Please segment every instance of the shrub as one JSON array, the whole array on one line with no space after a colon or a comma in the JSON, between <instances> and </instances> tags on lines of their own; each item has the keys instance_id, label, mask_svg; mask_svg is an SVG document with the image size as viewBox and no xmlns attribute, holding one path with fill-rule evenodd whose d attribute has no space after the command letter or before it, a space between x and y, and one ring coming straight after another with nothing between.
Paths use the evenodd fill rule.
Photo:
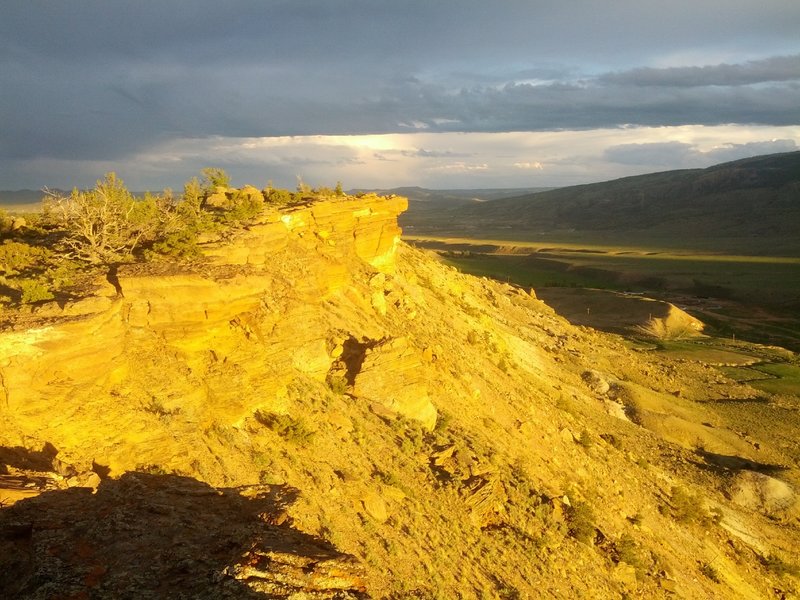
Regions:
<instances>
[{"instance_id":1,"label":"shrub","mask_svg":"<svg viewBox=\"0 0 800 600\"><path fill-rule=\"evenodd\" d=\"M442 409L439 409L437 419L434 430L438 433L442 433L449 428L452 422L452 414Z\"/></svg>"},{"instance_id":2,"label":"shrub","mask_svg":"<svg viewBox=\"0 0 800 600\"><path fill-rule=\"evenodd\" d=\"M800 569L796 566L787 562L774 553L762 558L762 562L768 570L778 575L791 575L795 576L800 575Z\"/></svg>"},{"instance_id":3,"label":"shrub","mask_svg":"<svg viewBox=\"0 0 800 600\"><path fill-rule=\"evenodd\" d=\"M0 209L0 232L6 232L11 230L13 226L13 220L4 210Z\"/></svg>"},{"instance_id":4,"label":"shrub","mask_svg":"<svg viewBox=\"0 0 800 600\"><path fill-rule=\"evenodd\" d=\"M215 167L206 167L201 170L203 177L203 190L206 192L214 192L217 187L221 187L228 188L230 184L230 179L227 173L223 169Z\"/></svg>"},{"instance_id":5,"label":"shrub","mask_svg":"<svg viewBox=\"0 0 800 600\"><path fill-rule=\"evenodd\" d=\"M263 196L244 193L241 191L237 190L231 199L231 206L224 211L221 216L224 223L236 223L251 220L261 212L263 208Z\"/></svg>"},{"instance_id":6,"label":"shrub","mask_svg":"<svg viewBox=\"0 0 800 600\"><path fill-rule=\"evenodd\" d=\"M21 304L26 304L53 299L54 295L46 284L37 279L24 279L19 282L20 289L22 293L20 300Z\"/></svg>"},{"instance_id":7,"label":"shrub","mask_svg":"<svg viewBox=\"0 0 800 600\"><path fill-rule=\"evenodd\" d=\"M142 410L162 418L172 417L180 413L180 408L167 409L161 401L155 397L151 397L150 401L143 406Z\"/></svg>"},{"instance_id":8,"label":"shrub","mask_svg":"<svg viewBox=\"0 0 800 600\"><path fill-rule=\"evenodd\" d=\"M594 443L591 435L588 431L584 429L581 434L578 440L578 443L585 448L590 448Z\"/></svg>"},{"instance_id":9,"label":"shrub","mask_svg":"<svg viewBox=\"0 0 800 600\"><path fill-rule=\"evenodd\" d=\"M203 208L202 204L205 196L200 183L196 177L185 184L181 197L175 202L170 195L158 200L160 226L150 249L152 253L186 259L197 258L201 253L198 244L200 234L215 230L218 226L214 221L210 213Z\"/></svg>"},{"instance_id":10,"label":"shrub","mask_svg":"<svg viewBox=\"0 0 800 600\"><path fill-rule=\"evenodd\" d=\"M290 415L257 411L254 416L258 422L288 441L299 444L305 444L312 440L315 433L307 424L303 419L295 418Z\"/></svg>"},{"instance_id":11,"label":"shrub","mask_svg":"<svg viewBox=\"0 0 800 600\"><path fill-rule=\"evenodd\" d=\"M292 203L295 199L295 194L289 190L273 188L270 185L265 191L265 200L273 204L284 205Z\"/></svg>"},{"instance_id":12,"label":"shrub","mask_svg":"<svg viewBox=\"0 0 800 600\"><path fill-rule=\"evenodd\" d=\"M70 256L95 264L112 262L130 255L139 244L157 231L159 225L158 208L153 197L137 202L120 179L112 172L107 174L104 180L98 181L94 189L87 191L74 190L69 197L51 195L56 222L66 231L64 243Z\"/></svg>"},{"instance_id":13,"label":"shrub","mask_svg":"<svg viewBox=\"0 0 800 600\"><path fill-rule=\"evenodd\" d=\"M327 384L329 388L334 394L339 395L343 395L347 392L348 384L346 377L341 375L332 375L332 374L327 377Z\"/></svg>"},{"instance_id":14,"label":"shrub","mask_svg":"<svg viewBox=\"0 0 800 600\"><path fill-rule=\"evenodd\" d=\"M702 563L699 568L701 574L710 580L716 583L720 583L719 575L716 569L712 564L708 563Z\"/></svg>"},{"instance_id":15,"label":"shrub","mask_svg":"<svg viewBox=\"0 0 800 600\"><path fill-rule=\"evenodd\" d=\"M698 331L689 319L671 316L663 318L651 318L643 325L635 326L638 333L661 340L678 340L697 336Z\"/></svg>"},{"instance_id":16,"label":"shrub","mask_svg":"<svg viewBox=\"0 0 800 600\"><path fill-rule=\"evenodd\" d=\"M47 249L42 247L32 246L26 243L7 240L2 244L0 244L0 273L7 275L12 275L29 268L41 264L51 257L52 253Z\"/></svg>"},{"instance_id":17,"label":"shrub","mask_svg":"<svg viewBox=\"0 0 800 600\"><path fill-rule=\"evenodd\" d=\"M648 567L642 555L641 551L632 536L625 532L615 544L618 559L636 568L637 572L643 571Z\"/></svg>"},{"instance_id":18,"label":"shrub","mask_svg":"<svg viewBox=\"0 0 800 600\"><path fill-rule=\"evenodd\" d=\"M568 532L572 537L581 542L586 543L594 539L596 533L595 522L595 517L591 508L587 503L575 501L567 509L566 514L568 525Z\"/></svg>"},{"instance_id":19,"label":"shrub","mask_svg":"<svg viewBox=\"0 0 800 600\"><path fill-rule=\"evenodd\" d=\"M672 515L678 522L685 523L717 524L721 521L722 515L718 509L713 509L710 514L704 507L701 498L696 495L689 493L685 488L674 486L671 489Z\"/></svg>"}]
</instances>

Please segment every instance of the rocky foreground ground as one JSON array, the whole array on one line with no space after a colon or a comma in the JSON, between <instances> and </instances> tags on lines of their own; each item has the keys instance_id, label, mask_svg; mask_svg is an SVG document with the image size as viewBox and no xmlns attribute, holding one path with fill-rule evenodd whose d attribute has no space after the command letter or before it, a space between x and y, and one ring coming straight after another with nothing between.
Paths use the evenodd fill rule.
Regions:
<instances>
[{"instance_id":1,"label":"rocky foreground ground","mask_svg":"<svg viewBox=\"0 0 800 600\"><path fill-rule=\"evenodd\" d=\"M769 396L728 379L713 366L636 351L620 337L570 325L530 291L463 275L401 242L396 220L406 201L395 199L337 199L291 209L271 209L249 226L203 244L203 261L120 266L81 300L5 315L0 344L0 529L0 596L26 598L624 598L790 598L797 588L794 564L800 563L798 510L793 490L800 483L798 443L782 424L797 418L798 398ZM757 424L729 417L732 405L761 416Z\"/></svg>"}]
</instances>

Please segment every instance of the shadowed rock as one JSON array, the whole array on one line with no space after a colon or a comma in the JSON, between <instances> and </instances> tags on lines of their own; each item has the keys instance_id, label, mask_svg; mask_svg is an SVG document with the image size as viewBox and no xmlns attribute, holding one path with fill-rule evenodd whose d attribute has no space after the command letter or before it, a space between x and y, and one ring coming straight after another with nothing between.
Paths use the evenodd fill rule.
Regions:
<instances>
[{"instance_id":1,"label":"shadowed rock","mask_svg":"<svg viewBox=\"0 0 800 600\"><path fill-rule=\"evenodd\" d=\"M84 488L47 492L0 511L0 597L25 599L42 598L267 598L366 599L362 568L353 557L339 552L328 543L287 526L285 508L297 498L297 490L284 486L259 486L231 489L216 489L192 478L129 472L118 479L105 479L95 494Z\"/></svg>"}]
</instances>

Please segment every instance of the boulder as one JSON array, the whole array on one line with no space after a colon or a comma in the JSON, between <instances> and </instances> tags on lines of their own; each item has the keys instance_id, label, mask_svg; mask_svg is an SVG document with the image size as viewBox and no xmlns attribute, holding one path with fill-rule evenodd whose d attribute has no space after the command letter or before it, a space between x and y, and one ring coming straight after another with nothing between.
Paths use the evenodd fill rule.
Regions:
<instances>
[{"instance_id":1,"label":"boulder","mask_svg":"<svg viewBox=\"0 0 800 600\"><path fill-rule=\"evenodd\" d=\"M432 430L436 424L437 412L430 399L423 366L422 353L410 345L406 338L394 338L366 350L361 368L354 381L354 393L357 397L380 404L404 417L420 421L427 429Z\"/></svg>"},{"instance_id":2,"label":"boulder","mask_svg":"<svg viewBox=\"0 0 800 600\"><path fill-rule=\"evenodd\" d=\"M362 503L367 514L377 521L383 523L389 518L388 510L384 501L376 492L368 492L362 500Z\"/></svg>"},{"instance_id":3,"label":"boulder","mask_svg":"<svg viewBox=\"0 0 800 600\"><path fill-rule=\"evenodd\" d=\"M735 478L730 493L731 500L740 506L774 517L784 516L791 511L797 501L794 491L787 483L759 472L743 470Z\"/></svg>"},{"instance_id":4,"label":"boulder","mask_svg":"<svg viewBox=\"0 0 800 600\"><path fill-rule=\"evenodd\" d=\"M587 370L582 373L582 378L585 384L595 393L599 395L604 395L609 391L610 387L609 383L599 371L593 370Z\"/></svg>"}]
</instances>

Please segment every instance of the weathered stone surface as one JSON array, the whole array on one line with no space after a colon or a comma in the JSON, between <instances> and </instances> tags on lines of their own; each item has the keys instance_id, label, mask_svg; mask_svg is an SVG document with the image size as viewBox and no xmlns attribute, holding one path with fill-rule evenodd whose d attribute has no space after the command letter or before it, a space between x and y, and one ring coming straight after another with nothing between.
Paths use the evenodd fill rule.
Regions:
<instances>
[{"instance_id":1,"label":"weathered stone surface","mask_svg":"<svg viewBox=\"0 0 800 600\"><path fill-rule=\"evenodd\" d=\"M368 515L380 523L384 522L390 517L385 503L382 497L377 492L371 491L365 495L362 501L365 510Z\"/></svg>"},{"instance_id":2,"label":"weathered stone surface","mask_svg":"<svg viewBox=\"0 0 800 600\"><path fill-rule=\"evenodd\" d=\"M599 395L604 395L609 391L610 385L603 375L603 374L595 370L587 370L582 374L582 378L586 385L595 393Z\"/></svg>"},{"instance_id":3,"label":"weathered stone surface","mask_svg":"<svg viewBox=\"0 0 800 600\"><path fill-rule=\"evenodd\" d=\"M624 562L620 562L612 569L612 575L614 579L622 584L627 588L634 588L637 583L637 576L635 567Z\"/></svg>"},{"instance_id":4,"label":"weathered stone surface","mask_svg":"<svg viewBox=\"0 0 800 600\"><path fill-rule=\"evenodd\" d=\"M470 511L470 519L474 526L482 528L501 523L503 519L503 511L507 498L503 484L499 479L491 478L476 477L473 481L468 482L468 484L463 490L465 501Z\"/></svg>"},{"instance_id":5,"label":"weathered stone surface","mask_svg":"<svg viewBox=\"0 0 800 600\"><path fill-rule=\"evenodd\" d=\"M359 373L355 376L354 389L355 395L366 400L380 403L402 416L420 421L427 429L432 429L436 424L437 412L429 396L421 352L409 345L408 340L404 338L397 338L385 342L367 350Z\"/></svg>"},{"instance_id":6,"label":"weathered stone surface","mask_svg":"<svg viewBox=\"0 0 800 600\"><path fill-rule=\"evenodd\" d=\"M393 266L395 243L383 234L390 230L399 235L395 216L406 206L402 201L375 198L323 202L280 213L274 208L261 224L233 232L233 239L203 244L208 261L193 265L152 263L121 266L114 274L114 285L99 286L97 294L55 310L41 326L0 333L0 412L5 434L36 443L51 442L63 452L102 453L103 462L117 473L179 454L186 442L147 425L151 419L171 417L185 425L187 436L213 423L240 424L258 409L280 408L287 384L299 376L323 381L336 357L330 355L327 342L335 315L326 314L323 303L348 293L346 303L364 314L375 315L367 307L375 288L365 280L354 286L354 276ZM435 411L424 414L427 423L435 421ZM203 446L190 444L189 455ZM321 238L313 234L321 229L329 233ZM386 281L372 276L377 285Z\"/></svg>"},{"instance_id":7,"label":"weathered stone surface","mask_svg":"<svg viewBox=\"0 0 800 600\"><path fill-rule=\"evenodd\" d=\"M744 470L737 474L731 487L730 494L732 501L741 506L753 510L758 511L770 516L784 516L796 505L796 497L794 492L788 484L780 480L758 472Z\"/></svg>"},{"instance_id":8,"label":"weathered stone surface","mask_svg":"<svg viewBox=\"0 0 800 600\"><path fill-rule=\"evenodd\" d=\"M274 209L262 218L263 222L237 234L233 239L209 245L205 252L216 264L266 265L277 252L293 246L314 250L317 258L340 264L347 257L355 256L382 272L392 272L395 267L395 255L401 232L397 224L397 216L407 208L407 200L399 197L384 199L373 198L369 199L350 199L317 203L313 205L280 210ZM347 283L343 280L335 289Z\"/></svg>"}]
</instances>

